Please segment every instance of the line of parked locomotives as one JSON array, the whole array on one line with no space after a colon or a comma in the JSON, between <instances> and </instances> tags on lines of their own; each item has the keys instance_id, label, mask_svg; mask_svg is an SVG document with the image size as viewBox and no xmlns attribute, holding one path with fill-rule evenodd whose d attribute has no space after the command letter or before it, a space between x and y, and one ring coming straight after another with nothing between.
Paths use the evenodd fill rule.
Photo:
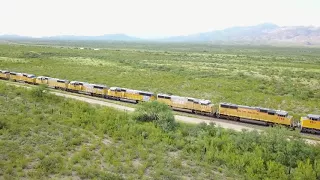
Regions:
<instances>
[{"instance_id":1,"label":"line of parked locomotives","mask_svg":"<svg viewBox=\"0 0 320 180\"><path fill-rule=\"evenodd\" d=\"M119 100L128 100L137 102L142 101L148 101L157 100L164 103L177 110L186 110L196 114L200 114L220 118L239 121L240 119L244 119L263 122L269 125L278 124L284 125L293 128L299 127L301 131L312 132L320 132L320 115L309 114L305 117L302 116L299 123L295 123L292 116L288 115L288 112L280 110L275 110L266 108L245 106L227 103L219 103L218 109L208 100L164 94L156 94L149 92L117 87L108 87L104 85L85 83L87 82L71 81L49 77L39 76L37 77L32 74L12 72L0 70L0 78L3 79L16 81L39 85L40 84L45 84L52 88L64 90L72 92L80 93L112 99Z\"/></svg>"}]
</instances>

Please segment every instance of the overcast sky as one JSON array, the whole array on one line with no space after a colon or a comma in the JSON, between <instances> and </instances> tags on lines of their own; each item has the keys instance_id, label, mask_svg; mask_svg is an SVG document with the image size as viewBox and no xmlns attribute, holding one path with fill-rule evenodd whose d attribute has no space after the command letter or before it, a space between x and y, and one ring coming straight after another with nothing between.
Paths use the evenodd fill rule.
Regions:
<instances>
[{"instance_id":1,"label":"overcast sky","mask_svg":"<svg viewBox=\"0 0 320 180\"><path fill-rule=\"evenodd\" d=\"M154 37L176 35L183 35L221 29L233 26L240 26L255 25L260 23L269 22L283 26L300 25L307 25L320 26L320 0L209 0L0 0L0 34L15 34L33 36L37 37L42 36L69 34L78 35L99 35L113 33L124 33L135 36L146 37Z\"/></svg>"}]
</instances>

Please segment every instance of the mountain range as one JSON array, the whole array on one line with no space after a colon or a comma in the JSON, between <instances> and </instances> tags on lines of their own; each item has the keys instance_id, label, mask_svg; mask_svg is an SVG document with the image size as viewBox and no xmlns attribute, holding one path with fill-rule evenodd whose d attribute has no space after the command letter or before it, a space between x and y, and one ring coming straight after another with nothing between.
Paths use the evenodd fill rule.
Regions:
<instances>
[{"instance_id":1,"label":"mountain range","mask_svg":"<svg viewBox=\"0 0 320 180\"><path fill-rule=\"evenodd\" d=\"M243 26L233 27L222 30L217 30L213 31L194 34L183 36L174 36L166 38L159 39L144 39L142 38L129 36L125 34L108 34L100 36L77 36L69 35L35 38L41 40L90 40L113 41L142 41L165 42L186 42L209 43L229 43L264 44L284 43L287 44L312 45L320 45L320 27L308 26L280 26L270 23L266 23L253 26ZM0 39L5 40L19 40L36 39L31 37L14 35L1 35Z\"/></svg>"}]
</instances>

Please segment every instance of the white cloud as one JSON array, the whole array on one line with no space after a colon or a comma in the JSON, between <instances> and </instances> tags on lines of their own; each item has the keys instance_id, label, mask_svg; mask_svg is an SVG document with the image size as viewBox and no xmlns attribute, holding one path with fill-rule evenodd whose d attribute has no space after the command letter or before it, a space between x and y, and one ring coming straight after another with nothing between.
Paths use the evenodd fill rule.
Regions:
<instances>
[{"instance_id":1,"label":"white cloud","mask_svg":"<svg viewBox=\"0 0 320 180\"><path fill-rule=\"evenodd\" d=\"M157 36L180 35L226 28L226 27L242 25L254 25L259 23L270 22L282 25L311 25L320 26L320 22L317 17L320 17L320 1L315 0L219 0L156 0L79 0L0 0L0 33L4 34L15 34L37 36L43 36L65 34L88 35L96 35L112 33L123 33L140 36Z\"/></svg>"}]
</instances>

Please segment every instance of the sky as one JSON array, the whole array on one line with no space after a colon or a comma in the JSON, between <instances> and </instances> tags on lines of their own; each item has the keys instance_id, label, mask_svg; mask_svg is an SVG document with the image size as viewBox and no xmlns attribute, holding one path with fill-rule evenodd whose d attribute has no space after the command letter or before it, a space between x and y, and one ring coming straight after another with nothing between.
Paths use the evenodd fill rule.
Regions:
<instances>
[{"instance_id":1,"label":"sky","mask_svg":"<svg viewBox=\"0 0 320 180\"><path fill-rule=\"evenodd\" d=\"M59 35L98 35L118 33L124 33L133 36L148 38L184 35L222 29L234 26L245 26L256 25L262 23L274 23L281 26L293 26L298 25L311 26L320 26L320 0L0 0L0 34L16 34L37 37Z\"/></svg>"}]
</instances>

